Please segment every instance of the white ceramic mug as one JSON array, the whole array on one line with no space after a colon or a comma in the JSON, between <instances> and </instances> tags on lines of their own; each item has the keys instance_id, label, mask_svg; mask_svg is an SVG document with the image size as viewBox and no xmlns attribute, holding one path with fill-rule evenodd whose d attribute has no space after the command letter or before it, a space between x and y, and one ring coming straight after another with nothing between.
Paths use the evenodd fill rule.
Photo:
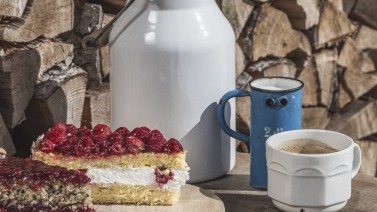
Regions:
<instances>
[{"instance_id":1,"label":"white ceramic mug","mask_svg":"<svg viewBox=\"0 0 377 212\"><path fill-rule=\"evenodd\" d=\"M289 131L273 135L267 140L266 147L266 151L268 174L268 195L276 206L283 211L337 211L342 209L346 204L351 195L351 180L356 175L360 168L361 162L361 151L359 146L349 137L341 133L330 131L309 129L307 130L299 130ZM288 152L278 149L284 144L295 139L314 139L326 144L338 150L337 152L326 154L301 154Z\"/></svg>"}]
</instances>

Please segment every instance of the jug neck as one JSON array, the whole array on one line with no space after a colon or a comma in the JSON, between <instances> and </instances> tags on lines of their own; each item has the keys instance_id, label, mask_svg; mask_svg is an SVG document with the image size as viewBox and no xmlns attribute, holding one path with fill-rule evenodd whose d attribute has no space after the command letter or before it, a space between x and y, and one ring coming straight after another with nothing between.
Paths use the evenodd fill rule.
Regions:
<instances>
[{"instance_id":1,"label":"jug neck","mask_svg":"<svg viewBox=\"0 0 377 212\"><path fill-rule=\"evenodd\" d=\"M196 7L207 6L205 5L215 4L215 0L149 0L151 4L152 3L153 3L160 9L182 9Z\"/></svg>"}]
</instances>

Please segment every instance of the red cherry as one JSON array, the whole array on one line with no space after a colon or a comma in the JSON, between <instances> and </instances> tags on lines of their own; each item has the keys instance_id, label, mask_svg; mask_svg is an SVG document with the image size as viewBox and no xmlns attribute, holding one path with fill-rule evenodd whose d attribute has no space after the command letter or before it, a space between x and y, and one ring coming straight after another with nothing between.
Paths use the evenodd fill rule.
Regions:
<instances>
[{"instance_id":1,"label":"red cherry","mask_svg":"<svg viewBox=\"0 0 377 212\"><path fill-rule=\"evenodd\" d=\"M66 133L72 135L76 135L77 129L74 125L70 124L66 124Z\"/></svg>"},{"instance_id":2,"label":"red cherry","mask_svg":"<svg viewBox=\"0 0 377 212\"><path fill-rule=\"evenodd\" d=\"M123 141L123 137L120 133L116 132L112 133L106 138L108 139L110 143L114 144L115 143L119 143L120 145Z\"/></svg>"},{"instance_id":3,"label":"red cherry","mask_svg":"<svg viewBox=\"0 0 377 212\"><path fill-rule=\"evenodd\" d=\"M97 135L108 136L111 132L111 128L110 130L109 126L103 124L99 124L95 126L92 131L93 133L93 134Z\"/></svg>"},{"instance_id":4,"label":"red cherry","mask_svg":"<svg viewBox=\"0 0 377 212\"><path fill-rule=\"evenodd\" d=\"M120 127L114 131L116 132L123 136L123 138L131 134L130 133L130 132L127 128L123 127Z\"/></svg>"},{"instance_id":5,"label":"red cherry","mask_svg":"<svg viewBox=\"0 0 377 212\"><path fill-rule=\"evenodd\" d=\"M138 138L134 136L127 136L124 140L126 151L128 153L132 154L136 154L145 150L145 147L143 141Z\"/></svg>"},{"instance_id":6,"label":"red cherry","mask_svg":"<svg viewBox=\"0 0 377 212\"><path fill-rule=\"evenodd\" d=\"M44 138L40 144L40 145L39 149L43 152L48 153L50 153L54 151L56 145L55 144L55 143L48 139Z\"/></svg>"},{"instance_id":7,"label":"red cherry","mask_svg":"<svg viewBox=\"0 0 377 212\"><path fill-rule=\"evenodd\" d=\"M64 142L71 145L73 145L78 143L78 138L74 135L67 137L66 141Z\"/></svg>"},{"instance_id":8,"label":"red cherry","mask_svg":"<svg viewBox=\"0 0 377 212\"><path fill-rule=\"evenodd\" d=\"M122 147L121 143L117 142L115 143L113 143L109 149L109 153L112 154L120 154L124 152L124 148Z\"/></svg>"},{"instance_id":9,"label":"red cherry","mask_svg":"<svg viewBox=\"0 0 377 212\"><path fill-rule=\"evenodd\" d=\"M90 130L85 127L81 127L77 129L76 134L77 137L88 136L92 135L91 134Z\"/></svg>"},{"instance_id":10,"label":"red cherry","mask_svg":"<svg viewBox=\"0 0 377 212\"><path fill-rule=\"evenodd\" d=\"M54 130L65 132L66 130L66 125L62 123L59 123L55 124L52 128L52 130L56 131Z\"/></svg>"},{"instance_id":11,"label":"red cherry","mask_svg":"<svg viewBox=\"0 0 377 212\"><path fill-rule=\"evenodd\" d=\"M53 142L57 145L60 145L64 143L66 139L66 135L65 132L59 130L55 130L53 129L45 133L45 138L52 141Z\"/></svg>"},{"instance_id":12,"label":"red cherry","mask_svg":"<svg viewBox=\"0 0 377 212\"><path fill-rule=\"evenodd\" d=\"M80 138L79 141L79 145L81 145L85 147L92 147L94 144L91 138L92 137L86 136L84 136Z\"/></svg>"},{"instance_id":13,"label":"red cherry","mask_svg":"<svg viewBox=\"0 0 377 212\"><path fill-rule=\"evenodd\" d=\"M136 128L131 132L131 136L132 135L144 141L145 140L149 138L151 131L149 128L145 127L139 127L141 128Z\"/></svg>"},{"instance_id":14,"label":"red cherry","mask_svg":"<svg viewBox=\"0 0 377 212\"><path fill-rule=\"evenodd\" d=\"M176 141L178 140L171 138L173 139L168 140L168 141L165 145L163 149L164 152L168 154L172 154L182 152L183 150L183 148L179 141Z\"/></svg>"},{"instance_id":15,"label":"red cherry","mask_svg":"<svg viewBox=\"0 0 377 212\"><path fill-rule=\"evenodd\" d=\"M160 131L156 130L153 130L151 133L149 138L145 141L146 145L145 144L147 153L148 152L152 152L159 153L163 151L163 148L166 142L166 141Z\"/></svg>"}]
</instances>

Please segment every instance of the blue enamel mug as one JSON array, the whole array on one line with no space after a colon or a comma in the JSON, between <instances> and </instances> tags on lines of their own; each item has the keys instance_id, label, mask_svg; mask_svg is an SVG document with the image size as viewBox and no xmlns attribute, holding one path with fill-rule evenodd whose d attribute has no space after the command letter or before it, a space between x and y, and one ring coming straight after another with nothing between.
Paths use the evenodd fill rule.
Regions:
<instances>
[{"instance_id":1,"label":"blue enamel mug","mask_svg":"<svg viewBox=\"0 0 377 212\"><path fill-rule=\"evenodd\" d=\"M265 142L271 135L285 131L301 129L302 103L302 89L304 85L302 81L293 78L277 77L261 78L254 80L250 83L251 91L235 90L226 93L221 99L217 107L217 119L224 132L230 136L242 141L250 144L251 163L250 164L250 185L256 188L267 189L267 183L266 148ZM235 97L251 97L251 111L250 138L246 135L236 132L229 127L225 119L224 112L225 107L229 99Z\"/></svg>"}]
</instances>

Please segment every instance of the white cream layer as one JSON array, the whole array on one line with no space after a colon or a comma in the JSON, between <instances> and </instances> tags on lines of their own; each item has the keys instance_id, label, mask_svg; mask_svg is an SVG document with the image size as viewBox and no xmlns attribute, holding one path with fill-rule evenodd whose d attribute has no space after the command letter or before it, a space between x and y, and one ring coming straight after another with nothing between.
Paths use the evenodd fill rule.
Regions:
<instances>
[{"instance_id":1,"label":"white cream layer","mask_svg":"<svg viewBox=\"0 0 377 212\"><path fill-rule=\"evenodd\" d=\"M101 169L93 168L92 169L88 169L86 175L91 179L91 183L100 184L112 184L116 183L128 185L133 186L139 185L140 186L148 186L159 187L155 180L155 168L129 168L125 169L119 168L105 168ZM189 179L189 175L188 170L176 170L172 170L174 176L173 180L169 180L167 184L163 185L162 189L171 190L176 190L183 186Z\"/></svg>"}]
</instances>

